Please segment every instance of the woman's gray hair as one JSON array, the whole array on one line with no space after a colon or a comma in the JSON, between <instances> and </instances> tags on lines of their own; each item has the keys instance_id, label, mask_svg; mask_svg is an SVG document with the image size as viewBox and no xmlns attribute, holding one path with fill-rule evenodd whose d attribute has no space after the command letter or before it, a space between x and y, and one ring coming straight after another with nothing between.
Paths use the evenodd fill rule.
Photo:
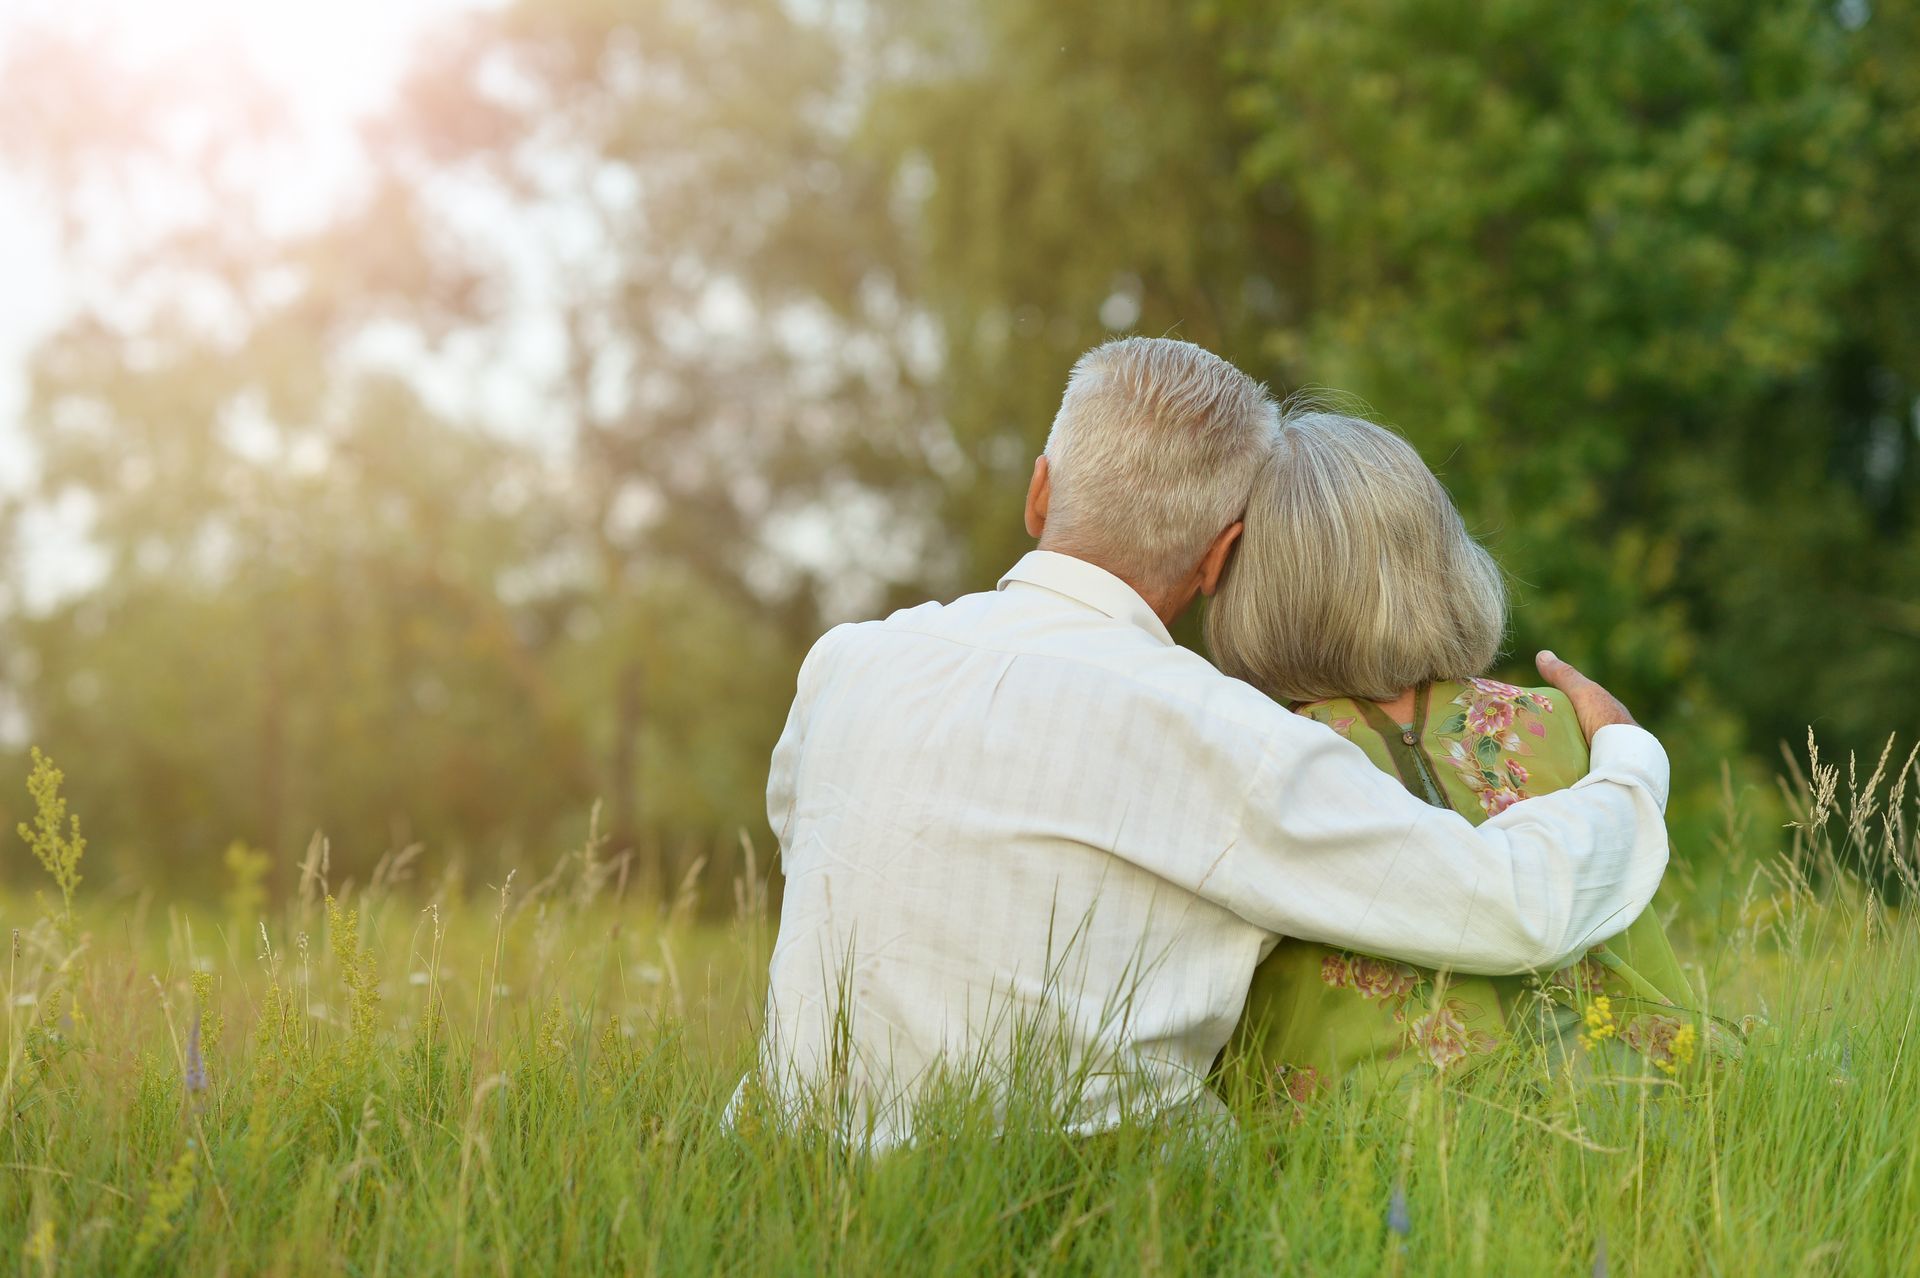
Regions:
<instances>
[{"instance_id":1,"label":"woman's gray hair","mask_svg":"<svg viewBox=\"0 0 1920 1278\"><path fill-rule=\"evenodd\" d=\"M1285 702L1309 701L1344 696L1387 701L1426 681L1477 677L1493 663L1505 633L1507 600L1502 574L1488 552L1473 539L1441 484L1412 447L1391 430L1358 418L1320 410L1283 417L1274 451L1256 478L1235 558L1206 616L1207 641L1218 668Z\"/></svg>"}]
</instances>

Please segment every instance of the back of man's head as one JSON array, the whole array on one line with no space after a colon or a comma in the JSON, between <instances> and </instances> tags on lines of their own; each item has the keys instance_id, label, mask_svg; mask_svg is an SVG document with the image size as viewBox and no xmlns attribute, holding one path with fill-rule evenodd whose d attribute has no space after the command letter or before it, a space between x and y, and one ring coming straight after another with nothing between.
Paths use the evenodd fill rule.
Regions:
<instances>
[{"instance_id":1,"label":"back of man's head","mask_svg":"<svg viewBox=\"0 0 1920 1278\"><path fill-rule=\"evenodd\" d=\"M1268 453L1278 425L1277 407L1264 388L1225 360L1193 344L1177 340L1134 337L1109 342L1087 352L1075 365L1046 445L1051 491L1043 546L1097 561L1143 590L1169 589L1191 573L1216 537L1242 515L1257 470Z\"/></svg>"}]
</instances>

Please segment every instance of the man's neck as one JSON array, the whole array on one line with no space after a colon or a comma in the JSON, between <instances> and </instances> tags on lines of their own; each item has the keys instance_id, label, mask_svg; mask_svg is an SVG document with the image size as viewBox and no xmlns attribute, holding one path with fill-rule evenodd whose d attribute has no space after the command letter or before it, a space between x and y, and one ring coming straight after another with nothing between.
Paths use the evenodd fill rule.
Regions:
<instances>
[{"instance_id":1,"label":"man's neck","mask_svg":"<svg viewBox=\"0 0 1920 1278\"><path fill-rule=\"evenodd\" d=\"M1141 597L1162 623L1170 628L1185 611L1192 600L1191 592L1181 595L1177 592L1153 591L1143 588L1133 575L1092 554L1088 554L1053 543L1043 536L1037 545L1037 549L1077 559L1102 569L1125 583Z\"/></svg>"}]
</instances>

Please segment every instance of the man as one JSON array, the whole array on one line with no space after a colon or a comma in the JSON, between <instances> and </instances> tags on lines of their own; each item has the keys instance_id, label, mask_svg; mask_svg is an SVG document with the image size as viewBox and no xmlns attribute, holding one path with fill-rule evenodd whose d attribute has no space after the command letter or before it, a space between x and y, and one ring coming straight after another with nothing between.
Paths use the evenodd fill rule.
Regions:
<instances>
[{"instance_id":1,"label":"man","mask_svg":"<svg viewBox=\"0 0 1920 1278\"><path fill-rule=\"evenodd\" d=\"M1517 804L1480 827L1414 798L1352 745L1174 645L1166 627L1219 581L1278 414L1264 390L1226 362L1186 342L1130 338L1094 349L1076 364L1028 493L1025 524L1040 544L988 592L831 630L808 655L769 776L769 812L788 878L761 1047L760 1087L790 1114L825 1102L849 1137L885 1146L911 1137L915 1104L935 1080L960 1078L992 1091L1045 1055L1040 1086L1081 1130L1097 1130L1133 1113L1208 1102L1203 1079L1241 1011L1252 970L1281 934L1473 973L1509 973L1545 967L1624 928L1647 904L1666 866L1664 752L1603 689L1543 653L1542 675L1567 692L1592 743L1592 774L1576 788Z\"/></svg>"}]
</instances>

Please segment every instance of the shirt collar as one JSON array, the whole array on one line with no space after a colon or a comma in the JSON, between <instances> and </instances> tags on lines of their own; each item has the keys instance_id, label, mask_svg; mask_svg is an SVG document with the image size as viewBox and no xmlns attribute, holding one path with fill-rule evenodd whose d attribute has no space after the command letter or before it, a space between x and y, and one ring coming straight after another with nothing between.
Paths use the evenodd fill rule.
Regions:
<instances>
[{"instance_id":1,"label":"shirt collar","mask_svg":"<svg viewBox=\"0 0 1920 1278\"><path fill-rule=\"evenodd\" d=\"M1136 590L1119 577L1090 562L1057 552L1037 550L1028 553L998 581L997 589L1004 590L1011 582L1040 587L1092 608L1112 618L1139 626L1168 647L1174 642L1165 624Z\"/></svg>"}]
</instances>

